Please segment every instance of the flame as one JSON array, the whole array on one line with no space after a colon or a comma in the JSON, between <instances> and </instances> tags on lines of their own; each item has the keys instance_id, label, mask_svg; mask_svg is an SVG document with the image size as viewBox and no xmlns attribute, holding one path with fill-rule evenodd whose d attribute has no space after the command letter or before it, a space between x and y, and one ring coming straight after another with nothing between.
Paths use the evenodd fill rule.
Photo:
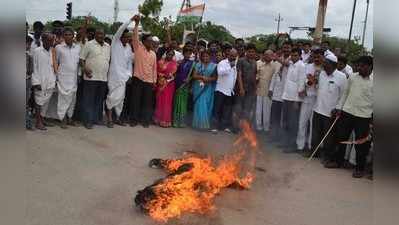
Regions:
<instances>
[{"instance_id":1,"label":"flame","mask_svg":"<svg viewBox=\"0 0 399 225\"><path fill-rule=\"evenodd\" d=\"M249 189L254 180L255 152L257 145L256 135L252 130L248 122L241 122L242 133L233 145L238 148L231 153L223 156L221 160L215 160L209 156L202 156L189 154L180 159L168 160L163 160L163 167L169 175L164 179L153 187L155 197L146 203L144 207L152 218L158 221L165 222L169 219L179 217L186 212L204 214L209 212L215 209L213 202L216 195L220 193L223 188L232 187L243 189ZM249 165L246 166L244 161L249 159Z\"/></svg>"}]
</instances>

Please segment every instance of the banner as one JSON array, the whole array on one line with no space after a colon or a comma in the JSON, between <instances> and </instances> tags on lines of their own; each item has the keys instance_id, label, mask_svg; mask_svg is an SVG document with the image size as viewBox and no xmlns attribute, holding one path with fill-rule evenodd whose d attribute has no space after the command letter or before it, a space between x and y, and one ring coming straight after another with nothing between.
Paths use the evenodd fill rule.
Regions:
<instances>
[{"instance_id":1,"label":"banner","mask_svg":"<svg viewBox=\"0 0 399 225\"><path fill-rule=\"evenodd\" d=\"M186 8L180 11L177 18L177 22L182 22L193 23L200 23L202 19L203 14L205 9L205 4L201 4L199 5L193 6L189 8Z\"/></svg>"}]
</instances>

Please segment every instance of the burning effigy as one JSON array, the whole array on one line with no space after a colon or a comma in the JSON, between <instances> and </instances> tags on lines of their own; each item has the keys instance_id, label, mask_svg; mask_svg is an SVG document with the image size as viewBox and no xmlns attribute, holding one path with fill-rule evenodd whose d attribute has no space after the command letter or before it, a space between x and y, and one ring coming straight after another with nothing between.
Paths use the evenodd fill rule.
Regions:
<instances>
[{"instance_id":1,"label":"burning effigy","mask_svg":"<svg viewBox=\"0 0 399 225\"><path fill-rule=\"evenodd\" d=\"M167 173L166 177L156 181L151 185L137 192L134 200L137 207L157 221L165 222L172 218L178 218L184 213L192 213L205 214L215 209L213 202L215 197L225 188L249 189L254 179L254 173L257 145L256 135L247 122L241 122L242 132L235 142L233 151L226 154L217 160L210 156L206 156L190 152L177 159L151 159L149 166L162 169Z\"/></svg>"}]
</instances>

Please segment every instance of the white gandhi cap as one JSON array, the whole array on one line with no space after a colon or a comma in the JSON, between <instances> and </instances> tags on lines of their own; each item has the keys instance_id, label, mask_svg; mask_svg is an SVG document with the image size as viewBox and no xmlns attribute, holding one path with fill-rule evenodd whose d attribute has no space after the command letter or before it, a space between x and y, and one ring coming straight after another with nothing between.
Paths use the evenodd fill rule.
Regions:
<instances>
[{"instance_id":1,"label":"white gandhi cap","mask_svg":"<svg viewBox=\"0 0 399 225\"><path fill-rule=\"evenodd\" d=\"M153 36L152 39L154 42L160 42L160 40L157 36Z\"/></svg>"},{"instance_id":2,"label":"white gandhi cap","mask_svg":"<svg viewBox=\"0 0 399 225\"><path fill-rule=\"evenodd\" d=\"M325 57L327 60L337 63L338 61L337 57L333 54L327 54Z\"/></svg>"}]
</instances>

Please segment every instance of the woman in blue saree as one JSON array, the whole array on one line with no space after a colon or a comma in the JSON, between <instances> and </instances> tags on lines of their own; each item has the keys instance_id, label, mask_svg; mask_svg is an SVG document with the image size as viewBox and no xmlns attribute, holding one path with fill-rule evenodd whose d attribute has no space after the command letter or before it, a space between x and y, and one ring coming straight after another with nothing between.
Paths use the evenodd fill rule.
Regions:
<instances>
[{"instance_id":1,"label":"woman in blue saree","mask_svg":"<svg viewBox=\"0 0 399 225\"><path fill-rule=\"evenodd\" d=\"M212 114L214 99L214 95L215 85L217 77L217 64L212 63L210 60L210 54L207 50L200 53L200 60L195 67L195 69L192 78L194 80L193 85L193 101L194 105L193 120L192 124L193 128L205 130L210 129Z\"/></svg>"}]
</instances>

